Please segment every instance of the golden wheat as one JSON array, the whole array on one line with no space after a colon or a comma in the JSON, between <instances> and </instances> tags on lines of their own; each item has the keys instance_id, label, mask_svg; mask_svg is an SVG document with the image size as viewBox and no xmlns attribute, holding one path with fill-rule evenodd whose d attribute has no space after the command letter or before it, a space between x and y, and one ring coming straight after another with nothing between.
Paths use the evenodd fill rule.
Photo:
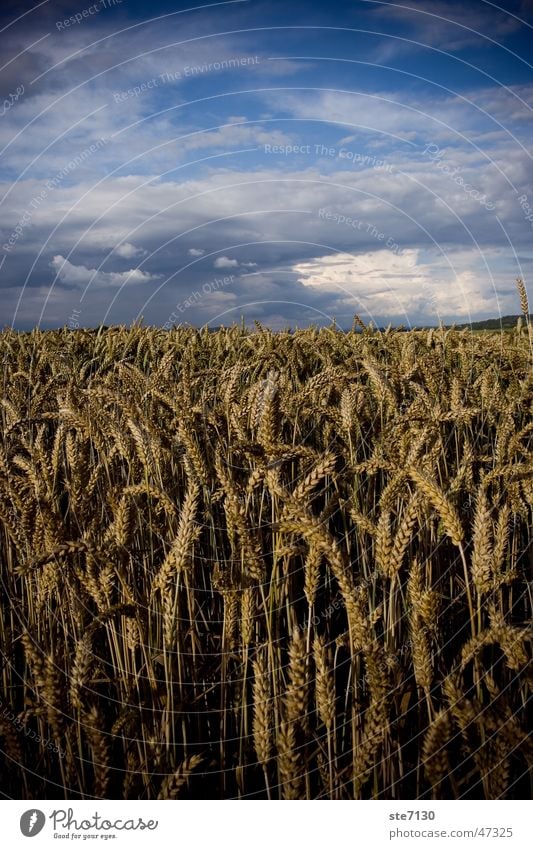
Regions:
<instances>
[{"instance_id":1,"label":"golden wheat","mask_svg":"<svg viewBox=\"0 0 533 849\"><path fill-rule=\"evenodd\" d=\"M379 331L356 317L349 333L331 327L273 333L261 325L208 330L131 327L0 334L4 378L0 409L0 568L2 575L0 734L5 754L4 791L30 799L65 797L335 799L518 798L529 792L528 773L533 761L527 710L532 688L530 558L532 515L533 386L530 330L477 334L441 327L425 331ZM524 319L529 323L527 292L522 280L518 287Z\"/></svg>"}]
</instances>

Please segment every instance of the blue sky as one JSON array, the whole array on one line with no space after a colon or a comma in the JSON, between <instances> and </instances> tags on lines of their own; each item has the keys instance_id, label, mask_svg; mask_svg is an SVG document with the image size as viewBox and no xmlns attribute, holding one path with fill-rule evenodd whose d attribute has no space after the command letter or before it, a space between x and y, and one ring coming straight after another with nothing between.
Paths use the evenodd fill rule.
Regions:
<instances>
[{"instance_id":1,"label":"blue sky","mask_svg":"<svg viewBox=\"0 0 533 849\"><path fill-rule=\"evenodd\" d=\"M25 328L129 323L141 316L146 324L226 324L257 319L274 328L336 323L349 327L356 311L366 321L412 325L471 320L518 312L514 278L530 279L533 263L532 66L533 2L524 0L503 3L475 2L309 2L143 3L132 0L8 2L0 13L2 48L0 60L0 246L1 324Z\"/></svg>"}]
</instances>

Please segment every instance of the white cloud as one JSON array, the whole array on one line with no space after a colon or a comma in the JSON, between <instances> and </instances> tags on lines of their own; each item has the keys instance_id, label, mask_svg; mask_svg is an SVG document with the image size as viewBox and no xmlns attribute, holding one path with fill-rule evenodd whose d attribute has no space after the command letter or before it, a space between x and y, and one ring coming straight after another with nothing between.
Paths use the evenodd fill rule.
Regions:
<instances>
[{"instance_id":1,"label":"white cloud","mask_svg":"<svg viewBox=\"0 0 533 849\"><path fill-rule=\"evenodd\" d=\"M149 282L159 279L159 275L153 275L135 268L122 272L105 272L95 269L88 268L83 265L75 265L61 255L56 255L50 264L56 273L59 280L66 285L77 287L88 286L102 288L116 288L126 284L140 284Z\"/></svg>"},{"instance_id":2,"label":"white cloud","mask_svg":"<svg viewBox=\"0 0 533 849\"><path fill-rule=\"evenodd\" d=\"M190 263L203 248L190 248L182 235L196 228L199 244L209 244L211 268L247 273L261 267L264 277L250 277L257 299L288 300L308 302L334 316L341 304L345 314L364 313L365 307L353 304L356 295L377 318L396 313L405 324L407 311L413 323L445 316L494 315L516 312L516 304L493 300L491 272L500 293L521 273L501 230L496 229L494 218L419 152L390 173L374 168L359 169L334 162L330 172L292 158L281 172L271 156L269 166L248 171L216 170L182 181L149 181L138 175L114 176L92 189L85 184L57 187L39 206L6 263L14 280L24 279L26 257L32 260L48 239L35 283L50 281L48 264L53 256L65 299L67 287L82 288L90 283L88 298L98 312L104 286L113 291L127 281L135 286L121 310L144 309L142 299L149 298L155 321L167 315L172 303L184 298L190 288L200 288L206 280L204 262ZM491 199L500 197L498 214L507 223L515 246L529 246L531 230L516 199L505 194L506 187L490 179L491 171L462 150L446 151L445 160L462 167L462 175ZM127 271L96 271L110 244L142 245L150 252L152 274L133 268L139 261L122 259ZM0 227L9 237L23 209L31 209L31 199L39 192L39 184L30 181L19 184L16 198L0 207ZM364 222L360 230L324 218L320 212L323 208ZM521 186L530 172L526 157L513 156L513 169L522 171ZM382 249L389 235L402 250L402 257ZM83 256L83 265L62 262L72 249ZM456 275L449 271L432 239L447 253ZM428 189L442 195L459 217L455 217ZM156 272L169 281L162 289L152 284ZM231 256L236 245L248 245L242 257ZM387 235L381 243L372 234L374 226ZM347 255L351 264L343 267L337 255ZM476 248L469 227L480 242L482 253ZM270 308L265 308L262 320L269 322ZM66 211L66 219L54 233L54 228ZM83 190L88 190L81 204L75 205ZM239 303L246 293L237 287ZM337 264L323 257L337 256Z\"/></svg>"},{"instance_id":3,"label":"white cloud","mask_svg":"<svg viewBox=\"0 0 533 849\"><path fill-rule=\"evenodd\" d=\"M224 256L222 256L217 258L214 262L214 268L229 268L238 267L239 264L237 260Z\"/></svg>"},{"instance_id":4,"label":"white cloud","mask_svg":"<svg viewBox=\"0 0 533 849\"><path fill-rule=\"evenodd\" d=\"M395 138L409 143L421 138L432 142L462 144L468 150L475 150L468 142L476 130L475 142L487 152L491 149L490 134L501 133L508 145L513 136L504 131L514 132L521 124L526 128L533 115L530 105L533 87L529 84L501 87L492 86L481 89L465 89L458 95L436 90L432 97L402 89L349 92L344 91L290 92L276 94L276 105L299 119L321 120L350 128L349 134L340 140L339 144L355 143L357 139L365 145L369 143L369 130L375 130L377 135L370 139L373 145L378 140L389 143ZM274 103L274 96L268 93L264 97L268 103Z\"/></svg>"},{"instance_id":5,"label":"white cloud","mask_svg":"<svg viewBox=\"0 0 533 849\"><path fill-rule=\"evenodd\" d=\"M197 258L203 256L205 253L205 249L190 248L187 252L189 256Z\"/></svg>"},{"instance_id":6,"label":"white cloud","mask_svg":"<svg viewBox=\"0 0 533 849\"><path fill-rule=\"evenodd\" d=\"M147 252L143 249L139 248L128 242L126 242L119 245L114 249L114 253L119 256L123 258L129 259L134 257L145 256Z\"/></svg>"},{"instance_id":7,"label":"white cloud","mask_svg":"<svg viewBox=\"0 0 533 849\"><path fill-rule=\"evenodd\" d=\"M267 129L245 119L243 124L225 122L223 126L211 131L196 132L180 141L180 152L217 148L227 148L232 149L258 147L263 149L265 145L285 145L295 142L293 137L279 130Z\"/></svg>"},{"instance_id":8,"label":"white cloud","mask_svg":"<svg viewBox=\"0 0 533 849\"><path fill-rule=\"evenodd\" d=\"M422 317L426 320L448 319L455 316L467 319L476 314L499 314L506 311L506 298L498 298L486 281L474 252L449 253L446 257L424 256L419 249L408 249L399 253L389 250L379 250L358 254L338 253L295 264L293 268L302 285L342 294L346 309L363 310L370 317L382 318L404 316L406 321L413 316ZM513 311L510 299L508 311Z\"/></svg>"}]
</instances>

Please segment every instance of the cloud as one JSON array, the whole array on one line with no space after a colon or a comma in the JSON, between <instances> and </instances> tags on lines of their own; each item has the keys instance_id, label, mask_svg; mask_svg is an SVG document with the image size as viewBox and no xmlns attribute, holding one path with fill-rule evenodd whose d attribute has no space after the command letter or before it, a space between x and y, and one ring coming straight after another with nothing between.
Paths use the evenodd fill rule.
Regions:
<instances>
[{"instance_id":1,"label":"cloud","mask_svg":"<svg viewBox=\"0 0 533 849\"><path fill-rule=\"evenodd\" d=\"M160 275L155 275L134 268L124 272L105 272L82 265L75 265L60 255L55 255L50 264L61 283L69 287L83 287L87 286L101 288L117 288L123 285L133 285L151 282L158 279Z\"/></svg>"},{"instance_id":2,"label":"cloud","mask_svg":"<svg viewBox=\"0 0 533 849\"><path fill-rule=\"evenodd\" d=\"M442 315L499 314L498 303L492 298L491 277L500 292L521 272L494 217L421 154L401 162L391 174L379 168L355 168L334 162L330 174L293 158L280 170L269 156L269 168L213 170L186 181L144 181L138 176L110 178L89 192L52 236L45 253L32 273L28 287L50 284L49 265L52 260L63 292L89 285L83 315L103 318L102 290L113 292L125 281L124 297L106 322L135 316L134 307L154 323L164 322L174 305L213 280L208 268L235 271L235 310L270 323L270 315L285 314L289 323L315 320L317 316L348 316L365 308L353 304L358 296L378 319L398 310L399 321L417 323L436 321L436 309ZM41 204L6 261L4 271L14 283L25 279L28 266L53 230L63 210L69 210L81 187L59 187ZM529 251L531 229L513 195L491 179L491 171L458 149L451 164L461 165L466 176L491 198L500 196L498 215L512 230L514 243ZM108 258L110 240L136 248L141 240L150 262L150 273L144 267L146 260L123 272L116 253ZM188 321L203 320L215 302L211 298L188 309ZM0 208L0 226L8 235L16 218L16 206ZM210 263L190 263L203 248L192 247L190 238L209 244ZM504 299L501 311L515 312L516 304ZM428 189L441 194L451 207L451 213ZM77 260L63 263L75 245ZM25 188L28 200L36 193L33 185ZM338 218L326 219L321 210L332 211ZM457 280L466 286L461 297ZM524 157L525 174L532 172ZM261 267L261 275L247 273ZM97 270L105 260L107 271ZM421 285L428 286L420 298ZM356 218L363 226L353 227Z\"/></svg>"},{"instance_id":3,"label":"cloud","mask_svg":"<svg viewBox=\"0 0 533 849\"><path fill-rule=\"evenodd\" d=\"M45 319L63 322L83 286L89 286L83 308L84 322L102 318L108 288L114 312L105 321L132 319L138 311L161 323L176 305L220 275L213 269L228 269L235 278L230 289L189 307L187 319L204 319L217 303L279 325L350 313L357 297L378 317L409 310L413 321L447 314L515 312L508 284L531 267L531 225L518 197L533 205L533 166L527 150L531 124L532 78L520 57L528 32L516 33L517 20L491 8L441 0L409 0L410 11L390 3L358 5L339 15L339 27L351 24L412 38L445 50L476 42L483 55L466 56L472 69L450 57L391 38L320 29L332 11L313 7L305 12L309 30L254 28L260 15L279 21L269 5L241 4L142 22L134 9L119 34L111 11L61 33L53 22L70 12L67 0L39 6L40 26L28 14L18 36L9 35L6 93L24 81L26 92L0 121L1 160L0 245L8 244L1 281L3 310L16 309L29 324L46 302ZM199 66L258 53L262 61L237 73L199 73L188 78L175 76L187 65ZM373 59L379 46L404 54L406 77L397 61L393 70L338 61L339 56ZM477 29L500 40L511 34L516 57L465 28ZM319 54L324 62L267 58L292 53ZM315 153L315 144L326 149L348 147L353 158ZM78 157L81 163L47 189L47 182ZM134 88L157 76L158 84L135 97ZM81 152L102 137L107 142L82 159ZM479 200L483 195L497 207L490 212ZM52 267L59 282L48 295ZM439 160L423 152L429 147L443 153ZM508 89L489 78L515 81ZM284 149L266 154L265 144ZM338 216L325 220L321 208ZM131 92L124 101L114 94ZM346 222L361 220L360 229Z\"/></svg>"},{"instance_id":4,"label":"cloud","mask_svg":"<svg viewBox=\"0 0 533 849\"><path fill-rule=\"evenodd\" d=\"M135 257L145 256L147 252L144 249L136 247L130 243L127 242L120 244L114 249L114 253L119 256L127 259Z\"/></svg>"},{"instance_id":5,"label":"cloud","mask_svg":"<svg viewBox=\"0 0 533 849\"><path fill-rule=\"evenodd\" d=\"M228 268L234 268L239 266L239 262L235 259L229 258L225 256L221 256L216 259L213 264L215 268L219 269Z\"/></svg>"},{"instance_id":6,"label":"cloud","mask_svg":"<svg viewBox=\"0 0 533 849\"><path fill-rule=\"evenodd\" d=\"M266 144L277 145L285 145L290 144L292 137L286 133L272 128L267 129L249 120L243 119L243 124L224 121L224 125L214 131L201 131L181 140L180 151L227 148L233 149L255 147L262 147Z\"/></svg>"},{"instance_id":7,"label":"cloud","mask_svg":"<svg viewBox=\"0 0 533 849\"><path fill-rule=\"evenodd\" d=\"M338 145L384 145L407 154L422 141L462 145L464 149L474 151L476 145L490 155L495 142L516 143L516 134L522 132L524 136L523 143L527 143L533 112L530 105L533 94L533 86L529 84L475 88L465 85L457 95L437 86L427 90L403 88L397 84L396 88L349 92L343 91L313 91L280 93L275 96L278 107L300 120L319 120L337 127L349 127L350 133L339 140ZM273 96L267 93L264 99L273 104Z\"/></svg>"},{"instance_id":8,"label":"cloud","mask_svg":"<svg viewBox=\"0 0 533 849\"><path fill-rule=\"evenodd\" d=\"M460 256L455 253L439 258L429 252L409 249L399 253L391 250L377 250L359 254L338 253L315 258L311 261L295 264L294 269L301 284L320 290L340 293L345 307L356 311L363 310L368 317L382 319L402 319L407 323L413 319L436 322L439 318L449 321L457 316L469 320L473 314L499 315L503 306L512 311L512 295L500 297L491 289L475 267L476 259L473 251Z\"/></svg>"}]
</instances>

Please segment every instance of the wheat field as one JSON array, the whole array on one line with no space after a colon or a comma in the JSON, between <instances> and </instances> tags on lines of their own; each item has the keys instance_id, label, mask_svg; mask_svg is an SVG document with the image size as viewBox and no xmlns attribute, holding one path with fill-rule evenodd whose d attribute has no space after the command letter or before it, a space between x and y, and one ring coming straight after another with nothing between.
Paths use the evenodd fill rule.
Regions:
<instances>
[{"instance_id":1,"label":"wheat field","mask_svg":"<svg viewBox=\"0 0 533 849\"><path fill-rule=\"evenodd\" d=\"M1 655L0 738L3 794L18 798L213 799L473 799L528 798L531 793L531 521L533 504L531 335L527 320L505 335L445 329L379 332L357 318L351 333L329 328L273 332L262 326L219 329L121 327L0 334L3 369L0 459Z\"/></svg>"}]
</instances>

